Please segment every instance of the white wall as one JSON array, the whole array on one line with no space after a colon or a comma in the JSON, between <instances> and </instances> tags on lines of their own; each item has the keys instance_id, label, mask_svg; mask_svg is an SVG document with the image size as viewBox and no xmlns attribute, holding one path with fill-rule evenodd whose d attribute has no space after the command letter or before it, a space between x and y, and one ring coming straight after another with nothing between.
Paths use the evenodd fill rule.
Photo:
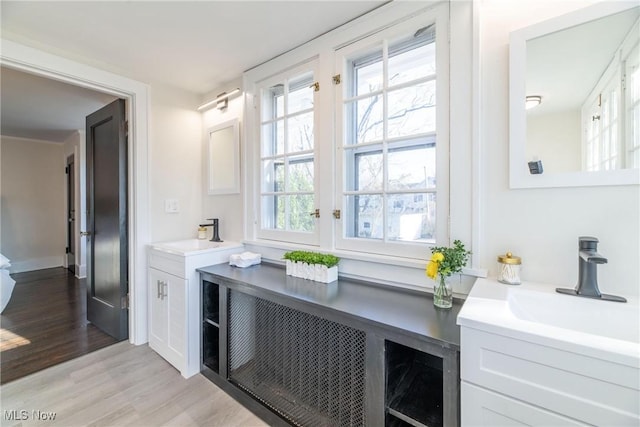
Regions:
<instances>
[{"instance_id":1,"label":"white wall","mask_svg":"<svg viewBox=\"0 0 640 427\"><path fill-rule=\"evenodd\" d=\"M207 180L203 178L202 183L203 202L201 220L208 223L207 218L219 218L219 232L221 240L240 241L244 238L243 231L243 199L242 194L218 195L207 195ZM240 122L240 132L242 132L243 102L243 96L241 94L229 100L228 109L220 110L213 108L202 112L203 127L202 140L202 165L203 177L207 175L207 166L206 162L208 146L208 129L220 124L237 118ZM202 98L202 102L215 98L217 94L230 90L237 87L242 88L242 80L238 79L222 88L212 91L206 96ZM241 151L240 172L242 182L246 167L246 158ZM211 234L211 227L207 233ZM240 135L241 140L244 135Z\"/></svg>"},{"instance_id":2,"label":"white wall","mask_svg":"<svg viewBox=\"0 0 640 427\"><path fill-rule=\"evenodd\" d=\"M506 0L486 0L481 4L482 94L480 119L482 148L482 226L483 264L489 268L492 275L496 274L496 256L509 250L523 258L522 279L572 287L576 285L578 272L577 240L580 235L593 235L600 239L599 253L608 258L609 263L598 267L600 291L638 297L640 278L638 263L640 256L640 192L637 186L510 190L508 182L508 145L509 113L508 86L509 82L508 57L509 31L585 6L591 2L524 0L515 2Z\"/></svg>"},{"instance_id":3,"label":"white wall","mask_svg":"<svg viewBox=\"0 0 640 427\"><path fill-rule=\"evenodd\" d=\"M543 164L544 173L550 173L576 171L580 171L582 167L581 140L581 115L579 110L571 110L569 111L561 111L540 115L535 114L527 115L526 154L526 161L541 160Z\"/></svg>"},{"instance_id":4,"label":"white wall","mask_svg":"<svg viewBox=\"0 0 640 427\"><path fill-rule=\"evenodd\" d=\"M64 148L62 144L2 136L2 153L1 166L2 230L0 251L12 261L11 272L27 271L62 266L64 261L66 243L64 226L65 222L65 201Z\"/></svg>"},{"instance_id":5,"label":"white wall","mask_svg":"<svg viewBox=\"0 0 640 427\"><path fill-rule=\"evenodd\" d=\"M201 100L197 95L167 86L153 85L150 92L149 149L149 178L150 182L149 209L151 241L161 241L176 240L196 237L202 206L202 169L201 165L202 123L201 114L195 110ZM178 199L179 213L165 213L165 203L166 199Z\"/></svg>"}]
</instances>

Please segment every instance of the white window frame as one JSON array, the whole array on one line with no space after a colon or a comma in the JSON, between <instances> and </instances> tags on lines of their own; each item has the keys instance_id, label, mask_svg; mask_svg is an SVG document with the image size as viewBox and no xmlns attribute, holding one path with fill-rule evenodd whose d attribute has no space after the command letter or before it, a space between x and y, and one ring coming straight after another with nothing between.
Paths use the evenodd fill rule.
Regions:
<instances>
[{"instance_id":1,"label":"white window frame","mask_svg":"<svg viewBox=\"0 0 640 427\"><path fill-rule=\"evenodd\" d=\"M318 220L314 218L314 232L300 232L288 230L281 230L263 227L263 218L261 214L263 210L262 185L263 174L262 169L262 138L261 133L264 101L262 97L263 91L283 81L309 72L313 74L314 82L318 77L318 61L316 57L306 62L265 79L257 83L255 88L257 112L257 137L256 151L258 163L257 168L258 172L257 199L257 221L256 236L261 239L317 246L319 242L319 231ZM313 151L296 153L296 155L311 154L313 158L314 168L314 199L318 205L319 180L318 167L318 142L315 131L318 127L318 116L317 112L318 92L314 92L314 143Z\"/></svg>"},{"instance_id":2,"label":"white window frame","mask_svg":"<svg viewBox=\"0 0 640 427\"><path fill-rule=\"evenodd\" d=\"M620 64L616 62L605 74L607 79L605 84L598 84L596 88L597 92L589 97L590 101L582 106L582 119L584 132L582 136L583 170L590 171L600 171L620 168L624 154L622 147L622 137L621 110L622 106ZM612 113L615 109L616 115L612 118Z\"/></svg>"},{"instance_id":3,"label":"white window frame","mask_svg":"<svg viewBox=\"0 0 640 427\"><path fill-rule=\"evenodd\" d=\"M372 144L364 143L353 145L346 143L345 100L350 99L347 92L349 88L346 79L350 75L349 64L350 60L366 55L367 51L379 50L386 41L404 37L412 34L419 29L435 23L436 62L437 66L436 75L436 177L437 186L433 191L436 195L436 244L449 244L449 92L449 50L448 7L438 7L419 16L365 38L336 50L335 61L335 73L344 76L343 82L335 88L335 139L337 144L335 201L336 209L341 211L341 218L336 225L335 248L341 250L362 252L409 258L424 259L433 243L376 240L345 236L346 221L349 216L344 204L345 194L349 194L345 187L349 167L345 160L345 150L354 150L355 146L364 149ZM387 80L384 76L383 91L387 91Z\"/></svg>"},{"instance_id":4,"label":"white window frame","mask_svg":"<svg viewBox=\"0 0 640 427\"><path fill-rule=\"evenodd\" d=\"M583 131L582 138L582 170L589 171L601 171L619 169L634 168L633 159L636 151L640 150L640 142L633 139L632 129L629 123L633 122L634 107L636 115L640 108L640 100L634 100L632 94L632 84L627 61L639 58L637 51L639 44L637 35L640 30L640 20L638 18L617 50L613 58L591 92L587 97L581 108L581 118ZM612 122L611 111L616 109L616 116ZM615 93L615 102L611 101ZM616 151L612 156L611 151Z\"/></svg>"},{"instance_id":5,"label":"white window frame","mask_svg":"<svg viewBox=\"0 0 640 427\"><path fill-rule=\"evenodd\" d=\"M640 96L637 94L640 93L640 52L639 54L640 44L637 35L640 30L640 17L635 23L624 42L622 43L621 54L622 69L624 74L623 100L623 106L620 112L621 118L623 122L622 128L626 130L623 140L624 140L622 157L623 163L622 167L631 168L640 168ZM636 77L634 81L631 70L635 66Z\"/></svg>"},{"instance_id":6,"label":"white window frame","mask_svg":"<svg viewBox=\"0 0 640 427\"><path fill-rule=\"evenodd\" d=\"M332 77L335 73L335 51L365 37L414 19L419 20L441 7L446 10L442 13L449 18L449 89L449 116L456 125L445 128L449 134L449 175L456 178L449 180L448 208L450 212L445 220L440 214L440 226L446 228L448 236L436 241L437 245L450 245L453 239L461 239L473 253L471 264L462 271L464 275L485 277L487 273L477 264L485 258L481 230L483 210L479 195L482 187L482 140L480 132L480 56L479 29L480 5L470 1L390 2L365 15L258 66L245 72L243 78L244 101L242 143L243 202L245 211L244 242L247 250L260 252L265 260L281 262L284 251L298 249L315 250L334 253L341 258L340 273L343 277L357 278L402 287L422 289L429 284L424 275L425 262L431 254L427 247L417 251L411 258L399 254L387 255L336 249L334 235L338 221L331 215L334 208L337 166L332 160L336 154L334 92ZM318 59L320 88L317 111L328 125L315 128L317 155L317 175L324 186L318 190L320 236L318 246L271 240L258 236L259 213L258 196L260 191L258 142L260 138L257 111L258 99L256 85L260 82L283 71L314 58ZM468 293L473 280L463 278L463 283L453 292Z\"/></svg>"}]
</instances>

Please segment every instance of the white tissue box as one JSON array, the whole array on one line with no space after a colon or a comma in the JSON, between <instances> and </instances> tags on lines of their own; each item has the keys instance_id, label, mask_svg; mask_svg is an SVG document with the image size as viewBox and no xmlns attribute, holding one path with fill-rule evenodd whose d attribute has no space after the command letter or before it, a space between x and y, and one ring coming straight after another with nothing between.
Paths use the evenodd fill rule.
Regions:
<instances>
[{"instance_id":1,"label":"white tissue box","mask_svg":"<svg viewBox=\"0 0 640 427\"><path fill-rule=\"evenodd\" d=\"M243 268L262 263L261 262L261 254L254 253L250 252L242 252L244 253L230 255L229 263L231 266L235 266Z\"/></svg>"}]
</instances>

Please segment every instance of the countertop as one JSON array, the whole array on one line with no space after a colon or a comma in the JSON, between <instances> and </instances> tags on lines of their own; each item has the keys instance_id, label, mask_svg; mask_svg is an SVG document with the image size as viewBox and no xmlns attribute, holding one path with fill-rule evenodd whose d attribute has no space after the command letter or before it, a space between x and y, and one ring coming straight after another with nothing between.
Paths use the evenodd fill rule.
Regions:
<instances>
[{"instance_id":1,"label":"countertop","mask_svg":"<svg viewBox=\"0 0 640 427\"><path fill-rule=\"evenodd\" d=\"M463 301L455 300L452 309L441 309L434 307L431 294L363 281L340 278L335 282L328 284L315 282L286 275L284 267L266 263L245 268L239 268L224 264L200 268L199 272L212 275L216 283L225 285L232 289L257 290L262 294L282 297L321 308L334 310L345 316L369 323L381 328L431 342L436 342L448 348L460 350L460 327L455 323Z\"/></svg>"}]
</instances>

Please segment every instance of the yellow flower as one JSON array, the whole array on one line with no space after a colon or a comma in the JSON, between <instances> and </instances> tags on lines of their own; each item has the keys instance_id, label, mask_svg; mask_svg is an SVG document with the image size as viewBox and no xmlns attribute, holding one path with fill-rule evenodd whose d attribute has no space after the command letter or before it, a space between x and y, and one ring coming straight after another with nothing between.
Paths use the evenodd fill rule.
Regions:
<instances>
[{"instance_id":1,"label":"yellow flower","mask_svg":"<svg viewBox=\"0 0 640 427\"><path fill-rule=\"evenodd\" d=\"M444 260L444 256L442 253L438 252L437 252L433 254L431 260L432 262L439 263L443 261Z\"/></svg>"},{"instance_id":2,"label":"yellow flower","mask_svg":"<svg viewBox=\"0 0 640 427\"><path fill-rule=\"evenodd\" d=\"M438 263L434 261L433 262L433 257L432 260L427 264L426 271L426 275L432 279L435 279L437 275L438 271Z\"/></svg>"}]
</instances>

